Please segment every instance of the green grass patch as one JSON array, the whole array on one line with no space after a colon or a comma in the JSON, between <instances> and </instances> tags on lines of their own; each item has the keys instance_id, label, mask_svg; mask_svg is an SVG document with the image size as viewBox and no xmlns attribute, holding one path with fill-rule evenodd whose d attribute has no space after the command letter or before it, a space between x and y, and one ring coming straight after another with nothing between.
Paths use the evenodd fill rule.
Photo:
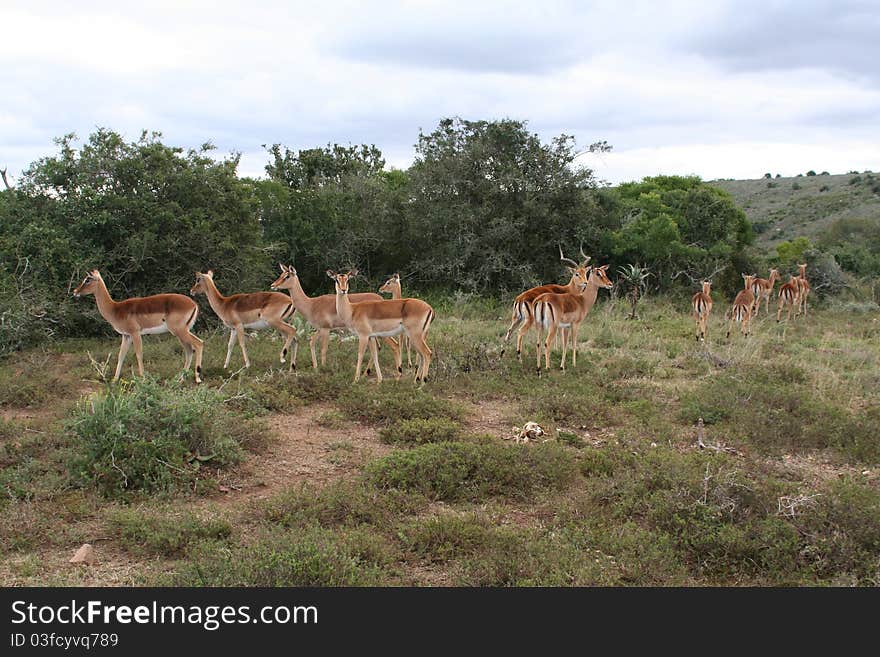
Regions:
<instances>
[{"instance_id":1,"label":"green grass patch","mask_svg":"<svg viewBox=\"0 0 880 657\"><path fill-rule=\"evenodd\" d=\"M380 440L387 444L415 445L456 440L461 437L462 432L461 425L456 421L441 417L436 417L427 419L419 418L404 420L399 420L388 426L381 429L379 433Z\"/></svg>"},{"instance_id":2,"label":"green grass patch","mask_svg":"<svg viewBox=\"0 0 880 657\"><path fill-rule=\"evenodd\" d=\"M232 525L223 519L201 518L189 512L181 515L172 513L167 515L147 512L135 509L123 509L110 515L109 524L112 530L118 534L121 545L138 554L157 555L168 557L178 557L186 553L191 546L202 541L224 541L232 535Z\"/></svg>"}]
</instances>

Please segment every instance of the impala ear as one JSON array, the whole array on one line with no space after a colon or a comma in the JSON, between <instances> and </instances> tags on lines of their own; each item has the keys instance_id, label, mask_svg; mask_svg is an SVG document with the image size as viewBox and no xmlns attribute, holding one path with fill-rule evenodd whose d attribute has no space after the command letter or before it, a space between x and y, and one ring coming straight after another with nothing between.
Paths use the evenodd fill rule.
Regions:
<instances>
[{"instance_id":1,"label":"impala ear","mask_svg":"<svg viewBox=\"0 0 880 657\"><path fill-rule=\"evenodd\" d=\"M282 263L279 263L280 271L281 269L282 273L286 273L288 271L286 266Z\"/></svg>"},{"instance_id":2,"label":"impala ear","mask_svg":"<svg viewBox=\"0 0 880 657\"><path fill-rule=\"evenodd\" d=\"M326 273L328 277L335 280L336 278L336 273L332 270L328 270L330 269L326 270Z\"/></svg>"},{"instance_id":3,"label":"impala ear","mask_svg":"<svg viewBox=\"0 0 880 657\"><path fill-rule=\"evenodd\" d=\"M358 276L359 272L360 271L356 268L349 270L348 275L350 277L354 277Z\"/></svg>"},{"instance_id":4,"label":"impala ear","mask_svg":"<svg viewBox=\"0 0 880 657\"><path fill-rule=\"evenodd\" d=\"M208 270L205 274L207 277L212 278L214 273L213 270Z\"/></svg>"}]
</instances>

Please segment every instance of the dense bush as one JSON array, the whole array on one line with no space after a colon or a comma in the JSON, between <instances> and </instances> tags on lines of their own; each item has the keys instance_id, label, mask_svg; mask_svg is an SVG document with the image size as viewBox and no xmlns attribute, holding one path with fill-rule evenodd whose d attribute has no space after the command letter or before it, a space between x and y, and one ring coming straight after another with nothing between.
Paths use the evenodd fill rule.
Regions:
<instances>
[{"instance_id":1,"label":"dense bush","mask_svg":"<svg viewBox=\"0 0 880 657\"><path fill-rule=\"evenodd\" d=\"M125 495L135 491L148 493L165 492L193 485L200 479L202 465L221 467L236 463L241 457L243 449L262 439L260 429L253 421L232 412L226 406L220 393L204 387L195 389L178 386L164 386L150 379L114 387L78 405L67 427L76 440L77 452L70 462L71 473L81 481L91 482L106 496Z\"/></svg>"}]
</instances>

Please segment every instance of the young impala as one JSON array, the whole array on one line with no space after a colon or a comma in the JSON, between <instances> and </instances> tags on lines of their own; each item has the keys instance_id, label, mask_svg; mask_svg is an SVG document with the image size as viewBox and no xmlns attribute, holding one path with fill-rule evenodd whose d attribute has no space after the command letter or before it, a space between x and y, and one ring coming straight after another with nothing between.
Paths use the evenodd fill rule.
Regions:
<instances>
[{"instance_id":1,"label":"young impala","mask_svg":"<svg viewBox=\"0 0 880 657\"><path fill-rule=\"evenodd\" d=\"M113 300L98 270L91 270L73 293L76 298L91 294L95 296L98 309L102 316L122 338L114 380L118 380L129 348L134 345L139 375L144 376L141 335L170 332L179 340L185 351L185 370L188 372L195 352L195 382L201 384L201 367L203 342L189 331L198 317L198 306L192 299L180 294L161 294L145 297L136 297L117 302Z\"/></svg>"},{"instance_id":2,"label":"young impala","mask_svg":"<svg viewBox=\"0 0 880 657\"><path fill-rule=\"evenodd\" d=\"M798 264L799 274L797 278L799 307L797 315L803 314L806 318L807 312L807 299L811 291L811 287L805 275L807 264L805 263L803 264Z\"/></svg>"},{"instance_id":3,"label":"young impala","mask_svg":"<svg viewBox=\"0 0 880 657\"><path fill-rule=\"evenodd\" d=\"M790 275L789 281L782 285L779 292L779 296L777 316L777 322L779 322L785 306L788 306L788 310L787 321L790 321L792 309L799 305L799 285L797 277Z\"/></svg>"},{"instance_id":4,"label":"young impala","mask_svg":"<svg viewBox=\"0 0 880 657\"><path fill-rule=\"evenodd\" d=\"M386 293L391 295L391 299L398 300L402 298L402 293L401 278L399 273L394 273L379 289L379 293ZM411 349L411 342L408 336L401 334L401 348L405 347L407 356L408 367L412 368Z\"/></svg>"},{"instance_id":5,"label":"young impala","mask_svg":"<svg viewBox=\"0 0 880 657\"><path fill-rule=\"evenodd\" d=\"M756 278L752 286L752 291L755 297L755 303L753 313L756 318L763 300L765 303L765 313L769 315L769 302L776 282L779 278L779 273L777 268L771 268L769 279Z\"/></svg>"},{"instance_id":6,"label":"young impala","mask_svg":"<svg viewBox=\"0 0 880 657\"><path fill-rule=\"evenodd\" d=\"M236 337L243 357L246 368L251 366L245 346L244 329L257 329L273 327L286 337L280 356L280 362L284 363L292 341L294 345L290 367L295 368L298 343L296 337L296 329L283 321L295 312L292 301L285 295L277 292L259 292L247 294L237 294L225 297L220 293L213 280L213 270L204 273L196 272L196 281L190 291L191 295L202 293L206 295L211 307L230 332L224 369L228 368Z\"/></svg>"},{"instance_id":7,"label":"young impala","mask_svg":"<svg viewBox=\"0 0 880 657\"><path fill-rule=\"evenodd\" d=\"M581 247L580 252L583 260L579 263L565 257L560 246L560 260L571 265L568 269L572 276L567 285L549 284L535 287L521 293L514 300L511 323L505 335L504 340L505 348L514 328L519 327L517 334L516 349L517 358L521 361L523 340L534 323L534 302L541 295L547 293L575 293L579 291L581 282L587 280L591 268L586 266L591 257L585 255ZM560 334L564 341L565 329L561 329Z\"/></svg>"},{"instance_id":8,"label":"young impala","mask_svg":"<svg viewBox=\"0 0 880 657\"><path fill-rule=\"evenodd\" d=\"M697 331L697 339L701 341L705 340L707 336L707 331L708 319L712 309L711 286L711 281L702 281L702 290L693 295L692 299L693 313Z\"/></svg>"},{"instance_id":9,"label":"young impala","mask_svg":"<svg viewBox=\"0 0 880 657\"><path fill-rule=\"evenodd\" d=\"M316 345L317 338L321 337L321 365L326 366L326 354L330 331L346 328L346 323L337 315L335 295L324 295L316 297L308 297L303 290L295 268L280 264L282 274L271 286L272 291L287 289L296 309L315 330L310 340L310 348L313 368L317 370ZM375 293L356 293L351 295L351 302L372 301L382 301L382 297ZM395 356L395 363L401 371L401 358L398 344L393 340L385 339L386 344L390 346Z\"/></svg>"},{"instance_id":10,"label":"young impala","mask_svg":"<svg viewBox=\"0 0 880 657\"><path fill-rule=\"evenodd\" d=\"M750 275L742 274L744 281L744 289L739 292L735 298L733 305L730 311L730 321L727 332L727 338L729 338L732 326L735 321L741 323L741 331L745 337L749 335L749 327L752 316L752 310L755 304L755 298L751 288L756 276Z\"/></svg>"},{"instance_id":11,"label":"young impala","mask_svg":"<svg viewBox=\"0 0 880 657\"><path fill-rule=\"evenodd\" d=\"M565 370L566 346L571 341L572 353L572 366L576 366L577 343L580 325L595 303L599 288L611 289L613 285L606 273L608 265L592 268L587 279L582 279L580 271L576 271L578 292L552 293L543 293L535 299L533 309L538 335L536 347L537 366L540 371L540 366L543 332L547 330L547 336L543 346L545 361L545 369L549 369L551 345L558 330L562 328L568 329L562 339L562 354L561 369Z\"/></svg>"},{"instance_id":12,"label":"young impala","mask_svg":"<svg viewBox=\"0 0 880 657\"><path fill-rule=\"evenodd\" d=\"M327 274L335 283L337 314L347 327L355 332L360 340L354 382L359 380L365 349L369 344L378 382L382 382L382 377L375 340L370 338L382 337L388 338L405 333L411 340L420 357L415 377L416 382L423 382L427 379L432 353L425 340L426 335L434 316L434 312L430 305L420 299L407 299L372 301L353 303L349 296L349 279L358 273L356 269L345 273L338 273L328 270Z\"/></svg>"}]
</instances>

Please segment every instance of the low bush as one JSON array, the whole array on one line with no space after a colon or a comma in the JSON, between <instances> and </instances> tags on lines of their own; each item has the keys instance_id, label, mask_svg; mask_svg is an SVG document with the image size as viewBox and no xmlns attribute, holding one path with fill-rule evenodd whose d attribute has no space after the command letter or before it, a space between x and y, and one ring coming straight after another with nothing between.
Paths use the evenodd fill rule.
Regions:
<instances>
[{"instance_id":1,"label":"low bush","mask_svg":"<svg viewBox=\"0 0 880 657\"><path fill-rule=\"evenodd\" d=\"M440 417L426 419L418 418L406 420L399 420L387 427L382 428L379 433L381 441L387 444L417 445L422 444L457 440L461 435L462 431L459 423L449 419Z\"/></svg>"},{"instance_id":2,"label":"low bush","mask_svg":"<svg viewBox=\"0 0 880 657\"><path fill-rule=\"evenodd\" d=\"M109 519L110 527L119 535L121 543L127 548L137 553L173 557L185 554L192 545L201 541L228 539L232 532L231 524L221 519L204 519L190 513L179 516L171 516L151 514L132 509L125 509L112 514Z\"/></svg>"}]
</instances>

